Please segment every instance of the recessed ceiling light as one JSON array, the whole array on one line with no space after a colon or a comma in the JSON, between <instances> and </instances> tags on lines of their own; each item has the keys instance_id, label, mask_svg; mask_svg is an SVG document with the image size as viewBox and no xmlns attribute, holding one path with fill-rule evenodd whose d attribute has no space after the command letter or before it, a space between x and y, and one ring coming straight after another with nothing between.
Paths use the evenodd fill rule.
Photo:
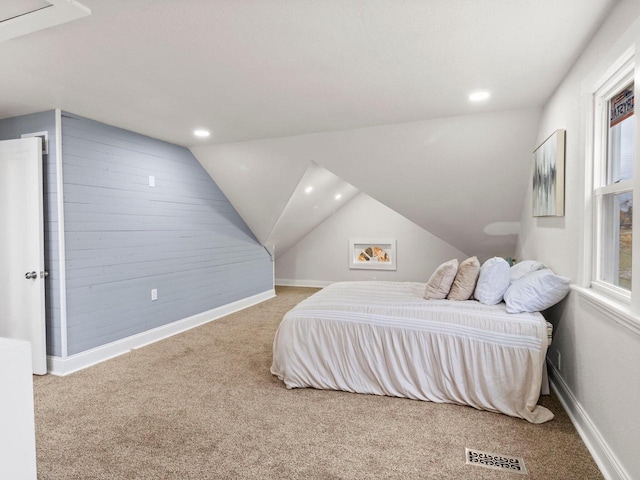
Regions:
<instances>
[{"instance_id":1,"label":"recessed ceiling light","mask_svg":"<svg viewBox=\"0 0 640 480\"><path fill-rule=\"evenodd\" d=\"M313 190L313 187L311 186L307 186L309 187L306 187L304 191L305 191L306 194L310 194Z\"/></svg>"},{"instance_id":2,"label":"recessed ceiling light","mask_svg":"<svg viewBox=\"0 0 640 480\"><path fill-rule=\"evenodd\" d=\"M487 91L478 91L471 93L469 96L469 100L473 102L479 102L484 101L490 98L491 94Z\"/></svg>"},{"instance_id":3,"label":"recessed ceiling light","mask_svg":"<svg viewBox=\"0 0 640 480\"><path fill-rule=\"evenodd\" d=\"M342 198L342 194L339 193L335 195L334 199L336 200L340 200Z\"/></svg>"},{"instance_id":4,"label":"recessed ceiling light","mask_svg":"<svg viewBox=\"0 0 640 480\"><path fill-rule=\"evenodd\" d=\"M193 134L197 137L202 138L206 138L210 136L210 132L206 130L200 129L196 130L194 130Z\"/></svg>"}]
</instances>

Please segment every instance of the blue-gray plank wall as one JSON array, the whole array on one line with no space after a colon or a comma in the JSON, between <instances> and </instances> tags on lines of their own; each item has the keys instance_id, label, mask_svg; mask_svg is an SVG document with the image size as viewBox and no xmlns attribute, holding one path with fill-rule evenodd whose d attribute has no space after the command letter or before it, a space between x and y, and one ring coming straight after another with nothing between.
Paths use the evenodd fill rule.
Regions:
<instances>
[{"instance_id":1,"label":"blue-gray plank wall","mask_svg":"<svg viewBox=\"0 0 640 480\"><path fill-rule=\"evenodd\" d=\"M68 355L75 354L273 289L273 271L270 257L211 178L188 149L62 112L62 135L66 257ZM151 289L157 289L157 300L151 301ZM150 186L150 176L154 177L155 186Z\"/></svg>"},{"instance_id":2,"label":"blue-gray plank wall","mask_svg":"<svg viewBox=\"0 0 640 480\"><path fill-rule=\"evenodd\" d=\"M48 155L43 155L43 180L44 210L45 267L49 274L45 284L47 355L61 356L60 284L58 228L56 148L55 110L43 112L0 120L0 140L17 139L23 134L48 131Z\"/></svg>"}]
</instances>

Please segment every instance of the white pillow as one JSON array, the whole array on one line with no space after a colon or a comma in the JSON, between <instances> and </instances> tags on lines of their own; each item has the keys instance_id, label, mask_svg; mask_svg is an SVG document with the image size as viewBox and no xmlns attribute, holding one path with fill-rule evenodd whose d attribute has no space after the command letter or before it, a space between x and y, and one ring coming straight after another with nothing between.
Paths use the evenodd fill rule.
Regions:
<instances>
[{"instance_id":1,"label":"white pillow","mask_svg":"<svg viewBox=\"0 0 640 480\"><path fill-rule=\"evenodd\" d=\"M533 312L543 311L561 301L568 293L570 289L570 279L556 275L550 269L543 269L530 273L515 281L504 294L504 298L506 305L506 311L510 313Z\"/></svg>"},{"instance_id":2,"label":"white pillow","mask_svg":"<svg viewBox=\"0 0 640 480\"><path fill-rule=\"evenodd\" d=\"M474 293L474 298L481 303L488 305L494 305L501 302L504 294L510 284L510 267L508 262L503 258L497 257L493 257L484 262L480 269L478 280Z\"/></svg>"},{"instance_id":3,"label":"white pillow","mask_svg":"<svg viewBox=\"0 0 640 480\"><path fill-rule=\"evenodd\" d=\"M457 273L458 267L458 259L453 259L440 265L434 272L429 279L427 284L424 298L428 300L433 299L444 299L447 297Z\"/></svg>"},{"instance_id":4,"label":"white pillow","mask_svg":"<svg viewBox=\"0 0 640 480\"><path fill-rule=\"evenodd\" d=\"M544 264L540 262L532 260L523 260L514 265L510 269L510 278L512 283L527 274L536 271L540 270L545 268Z\"/></svg>"}]
</instances>

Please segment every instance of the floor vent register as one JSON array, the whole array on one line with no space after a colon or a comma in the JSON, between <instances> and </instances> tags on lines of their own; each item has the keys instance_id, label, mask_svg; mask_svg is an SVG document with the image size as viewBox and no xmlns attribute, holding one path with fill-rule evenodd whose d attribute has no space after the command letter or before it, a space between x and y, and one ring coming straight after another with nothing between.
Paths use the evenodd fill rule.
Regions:
<instances>
[{"instance_id":1,"label":"floor vent register","mask_svg":"<svg viewBox=\"0 0 640 480\"><path fill-rule=\"evenodd\" d=\"M527 472L523 458L485 452L466 448L465 450L466 464L479 466L504 471L509 471L514 473L527 474Z\"/></svg>"}]
</instances>

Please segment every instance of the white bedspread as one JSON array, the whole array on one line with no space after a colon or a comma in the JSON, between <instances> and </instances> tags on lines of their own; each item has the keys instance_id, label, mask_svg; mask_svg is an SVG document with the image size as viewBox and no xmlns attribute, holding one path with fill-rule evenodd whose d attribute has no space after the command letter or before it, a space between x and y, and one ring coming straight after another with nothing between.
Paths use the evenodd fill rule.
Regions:
<instances>
[{"instance_id":1,"label":"white bedspread","mask_svg":"<svg viewBox=\"0 0 640 480\"><path fill-rule=\"evenodd\" d=\"M274 339L271 373L283 380L287 388L311 387L468 405L479 409L500 412L536 423L546 422L554 417L549 410L537 404L548 342L546 321L540 313L507 314L504 305L487 306L474 301L423 300L426 284L409 282L340 282L332 285L304 300L284 316Z\"/></svg>"}]
</instances>

